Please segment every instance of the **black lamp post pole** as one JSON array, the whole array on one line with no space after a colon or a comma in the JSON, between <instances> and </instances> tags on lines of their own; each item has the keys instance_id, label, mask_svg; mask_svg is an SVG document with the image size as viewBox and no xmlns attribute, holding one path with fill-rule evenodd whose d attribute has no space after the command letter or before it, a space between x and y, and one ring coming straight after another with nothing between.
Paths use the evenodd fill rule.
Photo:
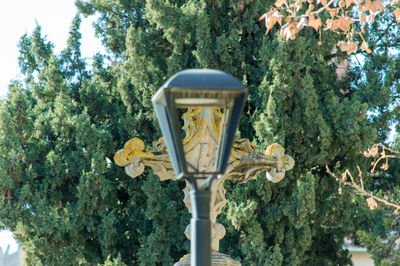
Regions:
<instances>
[{"instance_id":1,"label":"black lamp post pole","mask_svg":"<svg viewBox=\"0 0 400 266\"><path fill-rule=\"evenodd\" d=\"M191 225L191 266L211 266L211 232L210 209L210 204L211 194L209 189L195 189L191 191L192 214Z\"/></svg>"}]
</instances>

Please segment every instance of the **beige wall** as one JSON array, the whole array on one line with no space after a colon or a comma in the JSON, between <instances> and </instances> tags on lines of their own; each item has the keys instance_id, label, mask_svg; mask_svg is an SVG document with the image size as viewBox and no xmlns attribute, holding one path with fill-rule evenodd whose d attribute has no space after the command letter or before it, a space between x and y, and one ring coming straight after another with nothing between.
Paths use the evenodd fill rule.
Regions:
<instances>
[{"instance_id":1,"label":"beige wall","mask_svg":"<svg viewBox=\"0 0 400 266\"><path fill-rule=\"evenodd\" d=\"M371 257L371 255L366 252L350 252L354 266L374 266L374 263Z\"/></svg>"}]
</instances>

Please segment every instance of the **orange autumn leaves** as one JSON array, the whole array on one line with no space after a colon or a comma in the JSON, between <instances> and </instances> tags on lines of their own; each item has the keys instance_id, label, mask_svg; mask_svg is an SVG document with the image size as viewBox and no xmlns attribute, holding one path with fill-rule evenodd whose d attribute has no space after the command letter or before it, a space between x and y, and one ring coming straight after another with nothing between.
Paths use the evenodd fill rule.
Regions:
<instances>
[{"instance_id":1,"label":"orange autumn leaves","mask_svg":"<svg viewBox=\"0 0 400 266\"><path fill-rule=\"evenodd\" d=\"M394 11L393 12L393 13L395 16L397 23L400 23L400 8L399 8Z\"/></svg>"},{"instance_id":2,"label":"orange autumn leaves","mask_svg":"<svg viewBox=\"0 0 400 266\"><path fill-rule=\"evenodd\" d=\"M281 27L282 25L282 16L277 9L273 8L267 13L266 13L260 17L259 21L264 20L265 20L265 24L267 29L267 32L272 29L275 24L278 23Z\"/></svg>"},{"instance_id":3,"label":"orange autumn leaves","mask_svg":"<svg viewBox=\"0 0 400 266\"><path fill-rule=\"evenodd\" d=\"M400 23L400 0L385 1L377 0L370 1L362 0L276 0L275 5L266 13L261 16L259 20L265 20L267 34L277 23L280 27L281 36L286 40L294 40L299 32L306 27L310 27L319 33L320 39L318 44L322 45L321 34L321 30L328 30L336 32L345 36L344 40L338 42L337 46L344 52L351 54L355 53L360 50L368 53L372 52L369 47L363 36L364 26L368 23L373 23L377 14L382 12L389 7L394 10L392 12L397 22ZM324 12L329 13L329 18L322 20L320 16ZM360 24L358 32L354 26L356 23ZM360 36L359 40L354 39L355 36Z\"/></svg>"},{"instance_id":4,"label":"orange autumn leaves","mask_svg":"<svg viewBox=\"0 0 400 266\"><path fill-rule=\"evenodd\" d=\"M317 32L318 30L322 25L321 18L320 20L319 16L315 16L314 14L310 14L308 17L308 22L307 26L314 28Z\"/></svg>"}]
</instances>

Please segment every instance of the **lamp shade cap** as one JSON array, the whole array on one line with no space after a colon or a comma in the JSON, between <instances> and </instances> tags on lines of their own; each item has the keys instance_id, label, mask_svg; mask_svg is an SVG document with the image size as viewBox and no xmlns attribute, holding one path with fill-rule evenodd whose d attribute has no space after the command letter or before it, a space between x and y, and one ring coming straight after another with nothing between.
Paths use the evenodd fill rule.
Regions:
<instances>
[{"instance_id":1,"label":"lamp shade cap","mask_svg":"<svg viewBox=\"0 0 400 266\"><path fill-rule=\"evenodd\" d=\"M181 98L225 98L232 93L235 95L242 93L247 93L247 88L236 78L220 70L204 69L187 69L179 72L170 78L155 94L152 98L153 102L163 100L161 96L162 94L171 92L177 95L173 97ZM201 103L201 100L197 99L197 103ZM202 95L203 93L209 96ZM179 92L185 93L183 95Z\"/></svg>"},{"instance_id":2,"label":"lamp shade cap","mask_svg":"<svg viewBox=\"0 0 400 266\"><path fill-rule=\"evenodd\" d=\"M212 90L213 89L246 89L244 85L240 81L234 77L224 72L219 70L205 69L187 69L179 72L170 78L163 86L165 88L179 88L208 89Z\"/></svg>"}]
</instances>

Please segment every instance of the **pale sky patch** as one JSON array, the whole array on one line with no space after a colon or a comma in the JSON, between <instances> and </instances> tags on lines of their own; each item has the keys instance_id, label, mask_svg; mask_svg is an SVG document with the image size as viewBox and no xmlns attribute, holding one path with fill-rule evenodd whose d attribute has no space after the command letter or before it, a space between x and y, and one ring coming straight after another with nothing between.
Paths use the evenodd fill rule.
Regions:
<instances>
[{"instance_id":1,"label":"pale sky patch","mask_svg":"<svg viewBox=\"0 0 400 266\"><path fill-rule=\"evenodd\" d=\"M55 53L57 54L65 48L71 23L77 11L74 5L75 0L2 0L0 3L0 36L2 36L0 43L0 97L4 97L8 90L8 86L11 80L17 78L19 73L18 62L18 44L19 40L24 33L31 34L35 27L39 24L42 28L42 34L47 37L47 41L51 41L55 46ZM92 26L93 19L89 18L82 18L81 30L82 36L82 57L92 57L96 52L100 52L104 53L104 49L101 45L100 40L96 39L94 33Z\"/></svg>"}]
</instances>

